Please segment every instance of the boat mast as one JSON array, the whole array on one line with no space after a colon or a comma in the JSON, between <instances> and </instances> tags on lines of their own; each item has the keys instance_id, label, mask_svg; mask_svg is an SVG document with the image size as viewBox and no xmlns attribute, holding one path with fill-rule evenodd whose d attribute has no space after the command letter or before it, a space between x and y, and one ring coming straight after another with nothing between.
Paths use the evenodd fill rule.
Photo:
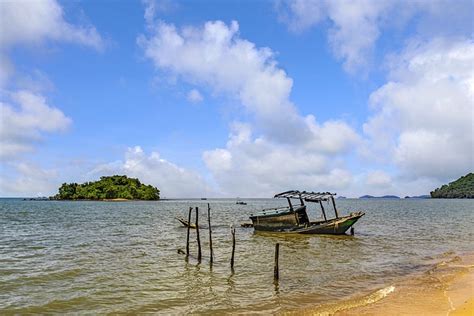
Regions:
<instances>
[{"instance_id":1,"label":"boat mast","mask_svg":"<svg viewBox=\"0 0 474 316\"><path fill-rule=\"evenodd\" d=\"M337 208L336 208L334 196L331 196L331 199L335 213L336 217L336 219L339 218Z\"/></svg>"}]
</instances>

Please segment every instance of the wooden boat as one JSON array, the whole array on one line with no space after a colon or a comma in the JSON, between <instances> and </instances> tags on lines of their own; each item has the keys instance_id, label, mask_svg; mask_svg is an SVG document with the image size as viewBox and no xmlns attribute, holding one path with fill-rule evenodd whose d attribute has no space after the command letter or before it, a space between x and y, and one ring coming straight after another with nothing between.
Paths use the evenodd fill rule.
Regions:
<instances>
[{"instance_id":1,"label":"wooden boat","mask_svg":"<svg viewBox=\"0 0 474 316\"><path fill-rule=\"evenodd\" d=\"M195 229L196 227L196 225L192 223L190 223L186 220L185 219L180 217L176 217L177 220L185 227L189 227Z\"/></svg>"},{"instance_id":2,"label":"wooden boat","mask_svg":"<svg viewBox=\"0 0 474 316\"><path fill-rule=\"evenodd\" d=\"M332 234L339 235L343 234L357 222L365 213L361 211L352 213L346 216L340 217L337 210L334 197L336 194L325 192L326 193L299 191L294 190L281 193L275 195L274 198L286 198L288 202L289 206L280 208L265 209L257 213L250 216L255 231L265 231L287 233L310 234ZM320 205L324 220L318 221L310 221L306 211L305 202L312 202ZM328 219L322 202L331 200L336 218ZM291 199L298 199L301 204L297 206L293 206Z\"/></svg>"}]
</instances>

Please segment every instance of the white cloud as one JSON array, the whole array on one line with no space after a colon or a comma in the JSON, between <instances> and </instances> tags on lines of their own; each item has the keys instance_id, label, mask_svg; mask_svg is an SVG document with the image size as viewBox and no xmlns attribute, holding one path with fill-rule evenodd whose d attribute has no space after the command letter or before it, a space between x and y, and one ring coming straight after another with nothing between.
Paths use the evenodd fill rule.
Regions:
<instances>
[{"instance_id":1,"label":"white cloud","mask_svg":"<svg viewBox=\"0 0 474 316\"><path fill-rule=\"evenodd\" d=\"M293 80L279 67L270 48L259 48L253 43L241 38L238 33L239 27L235 21L228 25L220 21L206 22L201 28L189 27L178 30L175 26L161 22L157 22L150 37L141 36L137 41L144 50L145 56L152 60L156 68L194 85L208 87L216 94L222 94L236 99L257 119L251 124L235 124L226 147L207 151L202 155L205 162L221 189L224 195L238 194L242 196L266 196L279 189L297 186L304 188L334 188L346 186L352 177L342 165L338 165L338 156L350 152L359 140L357 133L343 121L334 120L318 123L313 115L301 116L290 99ZM261 135L254 138L252 131L256 126Z\"/></svg>"},{"instance_id":2,"label":"white cloud","mask_svg":"<svg viewBox=\"0 0 474 316\"><path fill-rule=\"evenodd\" d=\"M137 146L132 148L128 148L123 161L118 161L98 166L87 175L91 178L105 175L124 174L131 177L139 178L142 182L156 186L161 190L161 197L173 198L178 197L198 197L216 195L200 176L196 173L178 166L160 157L159 152L153 152L148 155L143 151L141 147Z\"/></svg>"},{"instance_id":3,"label":"white cloud","mask_svg":"<svg viewBox=\"0 0 474 316\"><path fill-rule=\"evenodd\" d=\"M43 134L47 133L63 131L67 129L71 123L71 119L65 116L59 109L49 106L43 96L29 92L24 90L11 94L11 98L16 106L1 102L0 103L1 122L0 127L0 158L11 158L16 156L20 153L33 150L33 145L41 139Z\"/></svg>"},{"instance_id":4,"label":"white cloud","mask_svg":"<svg viewBox=\"0 0 474 316\"><path fill-rule=\"evenodd\" d=\"M470 35L472 31L472 1L467 0L451 1L440 0L430 1L399 1L387 0L383 1L361 0L350 1L340 0L289 0L280 2L277 8L280 19L286 23L291 31L303 31L320 24L324 21L329 20L331 26L328 31L328 40L334 54L339 59L343 61L344 69L350 73L367 72L376 43L383 30L401 28L409 23L413 17L416 17L415 29L421 37L429 37L434 34L441 35ZM395 13L397 18L392 18Z\"/></svg>"},{"instance_id":5,"label":"white cloud","mask_svg":"<svg viewBox=\"0 0 474 316\"><path fill-rule=\"evenodd\" d=\"M367 173L366 180L366 184L371 187L378 187L378 188L382 187L384 188L390 186L392 182L392 180L391 176L387 173L381 170L374 170L376 171L371 171Z\"/></svg>"},{"instance_id":6,"label":"white cloud","mask_svg":"<svg viewBox=\"0 0 474 316\"><path fill-rule=\"evenodd\" d=\"M187 100L192 103L199 103L203 101L203 97L199 91L200 90L195 89L191 89L188 93L187 96Z\"/></svg>"},{"instance_id":7,"label":"white cloud","mask_svg":"<svg viewBox=\"0 0 474 316\"><path fill-rule=\"evenodd\" d=\"M326 155L297 146L277 144L262 137L253 139L250 126L246 124L239 123L234 125L225 149L219 148L204 152L203 158L208 168L212 173L224 196L234 196L232 195L267 197L279 191L295 188L310 190L325 190L340 189L348 186L352 179L351 173L344 168L343 164L335 159L329 159Z\"/></svg>"},{"instance_id":8,"label":"white cloud","mask_svg":"<svg viewBox=\"0 0 474 316\"><path fill-rule=\"evenodd\" d=\"M15 176L12 177L7 175L3 170L2 173L2 178L0 181L0 194L3 196L12 196L16 197L21 196L48 196L57 189L57 185L56 180L58 176L57 170L51 169L43 169L35 164L24 162L12 163L12 166L15 171Z\"/></svg>"},{"instance_id":9,"label":"white cloud","mask_svg":"<svg viewBox=\"0 0 474 316\"><path fill-rule=\"evenodd\" d=\"M390 81L371 94L370 101L375 113L364 125L364 131L369 137L370 143L375 145L372 151L376 150L375 155L389 154L388 158L404 173L417 177L435 177L439 179L453 179L474 169L474 142L473 138L474 106L474 43L470 40L443 40L439 39L426 43L413 44L400 56L392 58Z\"/></svg>"},{"instance_id":10,"label":"white cloud","mask_svg":"<svg viewBox=\"0 0 474 316\"><path fill-rule=\"evenodd\" d=\"M16 1L0 1L0 23L2 31L0 38L0 47L3 49L19 44L39 44L45 40L56 40L77 43L94 48L99 50L103 49L104 42L96 29L92 26L83 26L73 25L65 21L63 11L60 5L54 0L33 1L21 0Z\"/></svg>"}]
</instances>

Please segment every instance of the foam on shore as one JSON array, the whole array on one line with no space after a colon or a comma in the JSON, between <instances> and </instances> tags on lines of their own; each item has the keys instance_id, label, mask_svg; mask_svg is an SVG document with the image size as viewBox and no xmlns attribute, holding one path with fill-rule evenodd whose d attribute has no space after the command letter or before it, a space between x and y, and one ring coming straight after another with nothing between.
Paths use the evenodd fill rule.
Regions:
<instances>
[{"instance_id":1,"label":"foam on shore","mask_svg":"<svg viewBox=\"0 0 474 316\"><path fill-rule=\"evenodd\" d=\"M318 306L314 308L291 312L290 314L317 315L413 315L474 316L474 254L465 254L457 257L454 253L447 253L440 256L431 269L420 274L409 276L392 285L382 288L362 297L356 297L329 304Z\"/></svg>"}]
</instances>

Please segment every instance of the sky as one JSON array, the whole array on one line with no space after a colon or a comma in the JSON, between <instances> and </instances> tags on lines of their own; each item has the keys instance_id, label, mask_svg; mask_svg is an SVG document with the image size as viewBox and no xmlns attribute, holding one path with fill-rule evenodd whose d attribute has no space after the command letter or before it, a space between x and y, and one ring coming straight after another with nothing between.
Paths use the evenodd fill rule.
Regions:
<instances>
[{"instance_id":1,"label":"sky","mask_svg":"<svg viewBox=\"0 0 474 316\"><path fill-rule=\"evenodd\" d=\"M54 194L61 183L93 181L104 175L125 174L158 187L165 198L206 197L271 197L276 193L292 189L335 192L350 197L371 194L421 195L474 170L474 47L473 34L474 4L471 0L395 1L356 0L202 1L108 1L0 0L0 197L48 196Z\"/></svg>"}]
</instances>

